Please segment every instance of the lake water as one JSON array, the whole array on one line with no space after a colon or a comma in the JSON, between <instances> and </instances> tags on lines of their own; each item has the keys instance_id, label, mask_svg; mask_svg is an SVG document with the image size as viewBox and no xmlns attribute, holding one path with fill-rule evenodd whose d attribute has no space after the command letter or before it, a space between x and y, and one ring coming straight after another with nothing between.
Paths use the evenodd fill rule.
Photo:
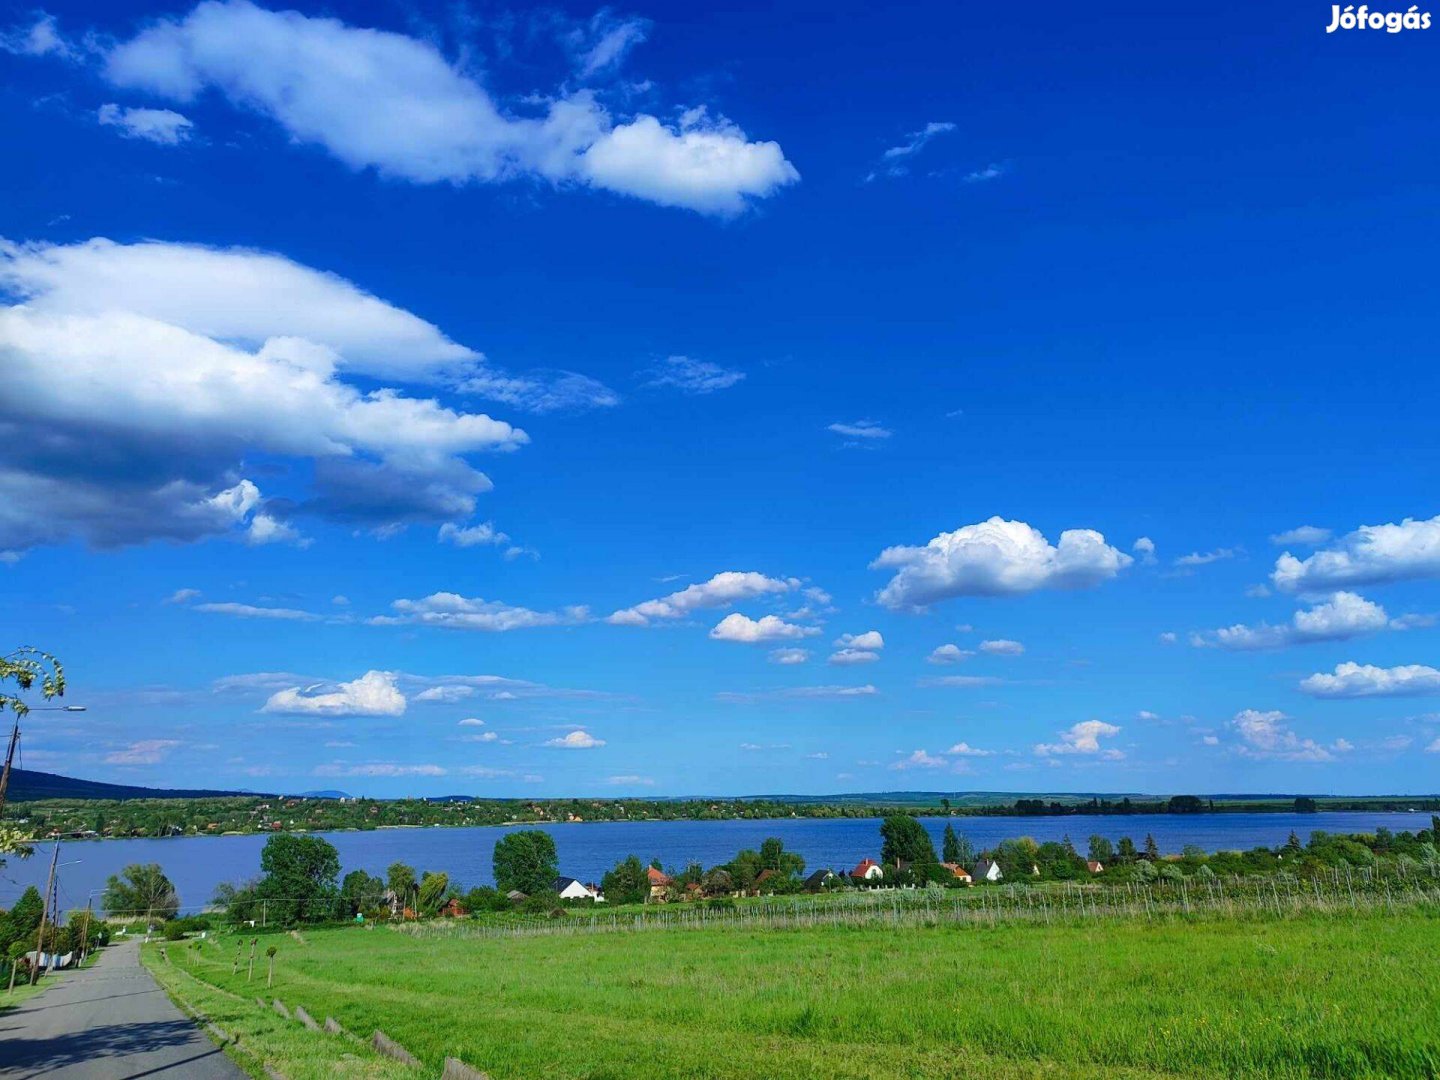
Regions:
<instances>
[{"instance_id":1,"label":"lake water","mask_svg":"<svg viewBox=\"0 0 1440 1080\"><path fill-rule=\"evenodd\" d=\"M554 835L562 874L595 881L629 853L681 867L692 860L711 867L773 835L804 856L808 867L851 868L863 858L880 855L879 819L780 819L756 821L618 822L536 826ZM1305 841L1314 829L1338 833L1371 832L1383 825L1396 832L1429 828L1430 814L1324 812L1306 815L1285 813L1044 817L970 817L949 819L978 851L1009 837L1030 836L1041 842L1069 835L1083 854L1089 835L1130 836L1139 844L1152 833L1163 852L1177 852L1187 843L1211 850L1283 845L1292 829ZM59 897L65 909L83 907L89 894L103 889L107 877L131 863L158 862L177 888L185 911L203 908L220 882L239 882L257 875L265 835L78 841L62 842ZM359 868L381 876L392 862L402 861L418 869L449 872L452 881L467 886L492 884L492 847L504 831L501 827L384 829L380 831L321 833L338 849L344 872ZM0 906L7 907L30 884L43 888L51 847L46 843L27 861L10 860L0 872ZM921 818L939 850L945 818Z\"/></svg>"}]
</instances>

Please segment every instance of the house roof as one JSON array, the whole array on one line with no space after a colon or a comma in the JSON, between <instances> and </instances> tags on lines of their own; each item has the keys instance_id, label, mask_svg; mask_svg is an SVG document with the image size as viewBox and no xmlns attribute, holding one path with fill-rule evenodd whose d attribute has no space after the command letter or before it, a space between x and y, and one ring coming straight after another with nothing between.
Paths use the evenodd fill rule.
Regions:
<instances>
[{"instance_id":1,"label":"house roof","mask_svg":"<svg viewBox=\"0 0 1440 1080\"><path fill-rule=\"evenodd\" d=\"M1103 871L1103 865L1101 862L1094 860L1089 860L1086 864L1088 870L1093 873L1098 873Z\"/></svg>"},{"instance_id":2,"label":"house roof","mask_svg":"<svg viewBox=\"0 0 1440 1080\"><path fill-rule=\"evenodd\" d=\"M578 880L573 878L564 876L556 877L553 886L555 892L562 892L572 884L579 884Z\"/></svg>"},{"instance_id":3,"label":"house roof","mask_svg":"<svg viewBox=\"0 0 1440 1080\"><path fill-rule=\"evenodd\" d=\"M662 871L650 866L647 870L647 876L649 881L652 886L664 886L672 884L673 879Z\"/></svg>"},{"instance_id":4,"label":"house roof","mask_svg":"<svg viewBox=\"0 0 1440 1080\"><path fill-rule=\"evenodd\" d=\"M822 868L815 871L805 879L805 885L820 885L834 876L831 870Z\"/></svg>"},{"instance_id":5,"label":"house roof","mask_svg":"<svg viewBox=\"0 0 1440 1080\"><path fill-rule=\"evenodd\" d=\"M970 878L970 874L966 871L964 867L956 863L946 863L942 862L940 865L951 872L957 878Z\"/></svg>"},{"instance_id":6,"label":"house roof","mask_svg":"<svg viewBox=\"0 0 1440 1080\"><path fill-rule=\"evenodd\" d=\"M852 876L857 877L863 877L872 868L877 868L881 865L874 860L867 857L860 862L852 872Z\"/></svg>"},{"instance_id":7,"label":"house roof","mask_svg":"<svg viewBox=\"0 0 1440 1080\"><path fill-rule=\"evenodd\" d=\"M980 859L975 866L975 874L981 876L987 875L991 867L998 869L998 865L993 860L985 859Z\"/></svg>"}]
</instances>

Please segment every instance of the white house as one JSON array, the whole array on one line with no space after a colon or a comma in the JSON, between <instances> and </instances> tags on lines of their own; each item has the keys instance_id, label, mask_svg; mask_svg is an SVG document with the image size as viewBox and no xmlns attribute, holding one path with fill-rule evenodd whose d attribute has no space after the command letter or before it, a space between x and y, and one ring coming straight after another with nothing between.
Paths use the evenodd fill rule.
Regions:
<instances>
[{"instance_id":1,"label":"white house","mask_svg":"<svg viewBox=\"0 0 1440 1080\"><path fill-rule=\"evenodd\" d=\"M977 862L972 876L974 880L995 882L1003 879L1003 874L998 864L991 860L982 859Z\"/></svg>"},{"instance_id":2,"label":"white house","mask_svg":"<svg viewBox=\"0 0 1440 1080\"><path fill-rule=\"evenodd\" d=\"M560 898L569 900L580 899L597 899L597 891L575 879L567 877L558 877L554 883L554 890Z\"/></svg>"}]
</instances>

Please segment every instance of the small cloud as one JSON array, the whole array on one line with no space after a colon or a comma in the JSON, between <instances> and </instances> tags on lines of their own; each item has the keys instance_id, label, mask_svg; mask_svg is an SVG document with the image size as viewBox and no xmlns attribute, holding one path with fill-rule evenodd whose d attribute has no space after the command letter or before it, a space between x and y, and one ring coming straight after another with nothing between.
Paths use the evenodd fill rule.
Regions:
<instances>
[{"instance_id":1,"label":"small cloud","mask_svg":"<svg viewBox=\"0 0 1440 1080\"><path fill-rule=\"evenodd\" d=\"M344 594L336 594L331 601L332 605L343 607L350 605L350 600Z\"/></svg>"},{"instance_id":2,"label":"small cloud","mask_svg":"<svg viewBox=\"0 0 1440 1080\"><path fill-rule=\"evenodd\" d=\"M1156 721L1160 719L1159 714L1149 710L1141 710L1136 714L1137 720L1144 721Z\"/></svg>"},{"instance_id":3,"label":"small cloud","mask_svg":"<svg viewBox=\"0 0 1440 1080\"><path fill-rule=\"evenodd\" d=\"M874 421L868 420L860 420L849 423L839 422L832 423L827 426L828 431L845 437L847 446L872 445L878 441L891 438L893 434L891 430Z\"/></svg>"},{"instance_id":4,"label":"small cloud","mask_svg":"<svg viewBox=\"0 0 1440 1080\"><path fill-rule=\"evenodd\" d=\"M845 648L836 651L829 656L828 663L839 666L849 666L877 662L880 658L880 653L863 649Z\"/></svg>"},{"instance_id":5,"label":"small cloud","mask_svg":"<svg viewBox=\"0 0 1440 1080\"><path fill-rule=\"evenodd\" d=\"M166 109L138 108L123 108L113 102L101 106L97 113L97 120L103 126L117 127L124 137L146 141L160 145L175 146L189 138L194 123L182 114Z\"/></svg>"},{"instance_id":6,"label":"small cloud","mask_svg":"<svg viewBox=\"0 0 1440 1080\"><path fill-rule=\"evenodd\" d=\"M921 686L973 688L1000 685L1005 681L997 677L987 676L966 676L954 675L922 680Z\"/></svg>"},{"instance_id":7,"label":"small cloud","mask_svg":"<svg viewBox=\"0 0 1440 1080\"><path fill-rule=\"evenodd\" d=\"M822 751L803 755L806 759L815 760L828 760L829 756L828 753Z\"/></svg>"},{"instance_id":8,"label":"small cloud","mask_svg":"<svg viewBox=\"0 0 1440 1080\"><path fill-rule=\"evenodd\" d=\"M1103 738L1113 738L1123 730L1118 726L1098 720L1089 720L1077 723L1059 734L1059 743L1035 744L1034 752L1040 756L1067 755L1097 755L1110 760L1117 760L1124 757L1123 751L1102 748L1099 741Z\"/></svg>"},{"instance_id":9,"label":"small cloud","mask_svg":"<svg viewBox=\"0 0 1440 1080\"><path fill-rule=\"evenodd\" d=\"M123 749L109 753L103 759L105 764L125 766L152 765L163 762L173 748L181 745L178 740L166 739L152 739L133 742Z\"/></svg>"},{"instance_id":10,"label":"small cloud","mask_svg":"<svg viewBox=\"0 0 1440 1080\"><path fill-rule=\"evenodd\" d=\"M510 537L503 532L497 530L488 522L464 528L448 522L440 527L437 538L441 542L446 542L461 548L467 548L479 546L502 546L509 543Z\"/></svg>"},{"instance_id":11,"label":"small cloud","mask_svg":"<svg viewBox=\"0 0 1440 1080\"><path fill-rule=\"evenodd\" d=\"M771 663L783 665L795 665L802 664L808 661L811 655L809 650L801 648L779 648L771 651L768 658Z\"/></svg>"},{"instance_id":12,"label":"small cloud","mask_svg":"<svg viewBox=\"0 0 1440 1080\"><path fill-rule=\"evenodd\" d=\"M1178 640L1178 635L1174 632L1167 631L1159 633L1158 640L1164 644L1175 644Z\"/></svg>"},{"instance_id":13,"label":"small cloud","mask_svg":"<svg viewBox=\"0 0 1440 1080\"><path fill-rule=\"evenodd\" d=\"M1246 597L1254 599L1263 599L1271 596L1271 590L1264 583L1248 586L1243 593Z\"/></svg>"},{"instance_id":14,"label":"small cloud","mask_svg":"<svg viewBox=\"0 0 1440 1080\"><path fill-rule=\"evenodd\" d=\"M902 760L894 763L889 767L893 770L900 771L916 768L942 768L951 764L942 757L929 754L923 749L919 749L912 752Z\"/></svg>"},{"instance_id":15,"label":"small cloud","mask_svg":"<svg viewBox=\"0 0 1440 1080\"><path fill-rule=\"evenodd\" d=\"M476 727L485 726L486 722L482 719L474 717L471 717L458 720L458 726L465 727ZM424 697L423 693L420 697Z\"/></svg>"},{"instance_id":16,"label":"small cloud","mask_svg":"<svg viewBox=\"0 0 1440 1080\"><path fill-rule=\"evenodd\" d=\"M968 743L962 741L951 747L946 753L955 756L973 756L980 757L993 755L993 751L971 747Z\"/></svg>"},{"instance_id":17,"label":"small cloud","mask_svg":"<svg viewBox=\"0 0 1440 1080\"><path fill-rule=\"evenodd\" d=\"M285 688L272 694L260 711L264 713L288 715L314 715L340 717L361 717L402 716L406 709L406 699L396 686L396 677L393 673L372 670L354 681L336 685L330 690L321 686Z\"/></svg>"},{"instance_id":18,"label":"small cloud","mask_svg":"<svg viewBox=\"0 0 1440 1080\"><path fill-rule=\"evenodd\" d=\"M259 606L230 602L196 604L193 609L198 612L222 614L240 618L252 618L291 621L313 621L320 618L311 613L296 609Z\"/></svg>"},{"instance_id":19,"label":"small cloud","mask_svg":"<svg viewBox=\"0 0 1440 1080\"><path fill-rule=\"evenodd\" d=\"M1156 544L1148 537L1142 536L1133 543L1132 550L1139 558L1143 565L1154 565L1156 561Z\"/></svg>"},{"instance_id":20,"label":"small cloud","mask_svg":"<svg viewBox=\"0 0 1440 1080\"><path fill-rule=\"evenodd\" d=\"M1336 666L1332 674L1316 673L1302 680L1298 687L1305 693L1318 698L1349 698L1428 695L1440 693L1440 670L1426 665L1416 664L1384 668L1373 665L1363 665L1353 662L1345 662Z\"/></svg>"},{"instance_id":21,"label":"small cloud","mask_svg":"<svg viewBox=\"0 0 1440 1080\"><path fill-rule=\"evenodd\" d=\"M981 183L997 179L1005 175L1010 170L1007 163L992 163L968 173L964 176L965 183Z\"/></svg>"},{"instance_id":22,"label":"small cloud","mask_svg":"<svg viewBox=\"0 0 1440 1080\"><path fill-rule=\"evenodd\" d=\"M647 387L665 387L677 389L687 394L701 395L732 387L745 379L747 374L737 370L727 369L711 362L693 359L682 355L674 355L666 358L654 367L640 373L648 378Z\"/></svg>"},{"instance_id":23,"label":"small cloud","mask_svg":"<svg viewBox=\"0 0 1440 1080\"><path fill-rule=\"evenodd\" d=\"M632 774L625 774L607 777L606 784L621 786L655 786L655 780L649 777Z\"/></svg>"},{"instance_id":24,"label":"small cloud","mask_svg":"<svg viewBox=\"0 0 1440 1080\"><path fill-rule=\"evenodd\" d=\"M168 604L184 604L203 595L199 589L191 588L179 588L164 601Z\"/></svg>"},{"instance_id":25,"label":"small cloud","mask_svg":"<svg viewBox=\"0 0 1440 1080\"><path fill-rule=\"evenodd\" d=\"M1306 525L1275 534L1269 537L1271 543L1277 546L1295 545L1314 546L1328 541L1333 534L1331 529Z\"/></svg>"},{"instance_id":26,"label":"small cloud","mask_svg":"<svg viewBox=\"0 0 1440 1080\"><path fill-rule=\"evenodd\" d=\"M1226 548L1219 548L1208 552L1194 552L1179 557L1174 560L1173 565L1179 568L1193 568L1235 558L1238 553L1238 549Z\"/></svg>"},{"instance_id":27,"label":"small cloud","mask_svg":"<svg viewBox=\"0 0 1440 1080\"><path fill-rule=\"evenodd\" d=\"M755 620L739 613L732 613L720 621L709 633L711 639L716 640L752 644L798 639L819 634L819 629L789 623L775 615L767 615Z\"/></svg>"},{"instance_id":28,"label":"small cloud","mask_svg":"<svg viewBox=\"0 0 1440 1080\"><path fill-rule=\"evenodd\" d=\"M962 649L955 644L947 643L936 648L930 653L927 659L930 664L945 665L959 663L975 654L971 651Z\"/></svg>"},{"instance_id":29,"label":"small cloud","mask_svg":"<svg viewBox=\"0 0 1440 1080\"><path fill-rule=\"evenodd\" d=\"M859 634L843 634L832 643L837 647L876 650L884 649L885 644L884 639L879 631L872 630Z\"/></svg>"},{"instance_id":30,"label":"small cloud","mask_svg":"<svg viewBox=\"0 0 1440 1080\"><path fill-rule=\"evenodd\" d=\"M983 640L979 647L981 651L991 655L1010 656L1021 656L1025 651L1023 644L1017 641L1006 639Z\"/></svg>"},{"instance_id":31,"label":"small cloud","mask_svg":"<svg viewBox=\"0 0 1440 1080\"><path fill-rule=\"evenodd\" d=\"M589 749L605 746L606 742L593 736L584 730L577 729L568 733L564 736L546 741L544 745L548 747L567 749Z\"/></svg>"}]
</instances>

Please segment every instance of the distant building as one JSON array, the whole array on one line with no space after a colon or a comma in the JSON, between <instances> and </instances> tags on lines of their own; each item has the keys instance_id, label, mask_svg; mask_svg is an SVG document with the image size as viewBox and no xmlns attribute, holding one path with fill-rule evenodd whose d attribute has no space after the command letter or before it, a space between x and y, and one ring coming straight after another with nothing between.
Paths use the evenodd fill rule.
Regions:
<instances>
[{"instance_id":1,"label":"distant building","mask_svg":"<svg viewBox=\"0 0 1440 1080\"><path fill-rule=\"evenodd\" d=\"M851 872L851 877L858 880L875 880L883 878L884 870L880 864L867 857L860 862Z\"/></svg>"},{"instance_id":2,"label":"distant building","mask_svg":"<svg viewBox=\"0 0 1440 1080\"><path fill-rule=\"evenodd\" d=\"M648 867L647 872L647 878L649 883L651 900L663 902L667 897L667 891L673 883L673 879L662 871L654 867Z\"/></svg>"},{"instance_id":3,"label":"distant building","mask_svg":"<svg viewBox=\"0 0 1440 1080\"><path fill-rule=\"evenodd\" d=\"M974 883L971 876L961 865L954 863L942 863L940 865L954 876L959 881L967 885Z\"/></svg>"},{"instance_id":4,"label":"distant building","mask_svg":"<svg viewBox=\"0 0 1440 1080\"><path fill-rule=\"evenodd\" d=\"M527 894L517 889L507 891L506 898L513 903L518 903L528 899Z\"/></svg>"},{"instance_id":5,"label":"distant building","mask_svg":"<svg viewBox=\"0 0 1440 1080\"><path fill-rule=\"evenodd\" d=\"M998 881L1003 878L1003 874L998 864L992 860L982 859L977 862L973 874L973 879L992 882Z\"/></svg>"},{"instance_id":6,"label":"distant building","mask_svg":"<svg viewBox=\"0 0 1440 1080\"><path fill-rule=\"evenodd\" d=\"M556 879L553 886L554 890L561 899L573 900L584 899L596 900L596 893L589 887L573 878L561 876Z\"/></svg>"},{"instance_id":7,"label":"distant building","mask_svg":"<svg viewBox=\"0 0 1440 1080\"><path fill-rule=\"evenodd\" d=\"M819 892L829 884L835 877L834 873L828 869L818 869L806 878L804 882L804 887L807 892L815 893Z\"/></svg>"},{"instance_id":8,"label":"distant building","mask_svg":"<svg viewBox=\"0 0 1440 1080\"><path fill-rule=\"evenodd\" d=\"M1104 872L1104 867L1101 862L1094 860L1090 860L1086 862L1087 870L1093 874L1098 874Z\"/></svg>"}]
</instances>

